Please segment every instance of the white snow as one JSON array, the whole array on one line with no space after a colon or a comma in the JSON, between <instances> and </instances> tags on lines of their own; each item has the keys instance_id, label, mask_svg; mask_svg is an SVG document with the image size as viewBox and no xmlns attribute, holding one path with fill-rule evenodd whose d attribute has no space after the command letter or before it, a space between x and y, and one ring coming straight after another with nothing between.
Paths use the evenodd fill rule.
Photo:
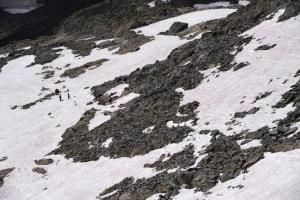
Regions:
<instances>
[{"instance_id":1,"label":"white snow","mask_svg":"<svg viewBox=\"0 0 300 200\"><path fill-rule=\"evenodd\" d=\"M251 64L237 71L218 72L217 70L211 69L204 72L207 77L197 88L183 92L184 96L182 101L182 105L197 100L201 103L197 110L199 119L197 124L204 129L217 129L228 135L241 132L243 130L256 130L266 125L270 127L276 126L275 120L284 118L289 111L293 110L292 104L285 108L275 110L271 107L281 99L281 95L287 91L298 80L294 76L299 69L300 61L300 45L295 45L300 43L300 37L298 33L298 28L300 25L300 17L294 18L287 21L277 23L277 19L284 11L280 10L273 19L264 22L243 34L244 35L252 35L255 39L245 46L242 52L238 53L234 62L247 62ZM235 124L225 124L230 122L236 112L247 111L255 107L261 108L258 112L252 115L248 115L242 119L238 119ZM277 44L275 48L265 51L255 51L256 48L264 44ZM267 91L273 91L271 95L254 103L256 96ZM285 79L288 79L288 83L282 84ZM232 127L232 131L227 129ZM260 43L257 39L261 39Z\"/></svg>"},{"instance_id":2,"label":"white snow","mask_svg":"<svg viewBox=\"0 0 300 200\"><path fill-rule=\"evenodd\" d=\"M109 147L113 140L112 136L111 138L107 139L106 141L102 143L102 147L107 148Z\"/></svg>"},{"instance_id":3,"label":"white snow","mask_svg":"<svg viewBox=\"0 0 300 200\"><path fill-rule=\"evenodd\" d=\"M154 169L144 168L144 163L153 163L163 154L173 154L182 150L187 144L194 143L201 148L209 142L211 136L195 136L191 133L185 140L178 144L171 144L163 148L151 152L145 155L128 158L111 159L102 157L97 161L82 163L75 163L59 155L45 156L57 147L65 130L73 125L80 119L84 112L94 107L97 111L94 118L90 122L89 126L90 130L109 120L109 116L104 115L105 111L113 112L124 107L126 103L139 96L139 94L130 93L117 99L110 105L102 106L94 104L86 105L94 99L89 88L98 85L122 75L127 75L136 69L166 58L173 49L189 41L182 40L177 37L157 35L154 40L142 46L139 51L122 55L118 55L107 49L93 49L90 55L82 57L74 54L71 50L64 47L57 48L60 56L52 62L45 64L55 71L54 77L43 81L40 74L44 65L36 65L26 68L30 64L34 62L35 55L24 56L11 61L3 67L0 76L0 112L6 114L0 115L1 124L0 147L1 156L8 156L7 160L0 162L0 170L12 167L16 168L5 180L4 186L0 188L0 199L11 200L51 200L55 199L70 200L95 199L102 191L128 177L132 176L136 178L149 177L153 176L157 173ZM198 23L225 16L235 10L217 10L202 14L198 11L196 15L189 14L176 18L176 20ZM81 66L85 64L103 58L110 59L98 67L85 73L74 79L60 77L64 70ZM37 104L26 110L18 108L12 111L11 106L20 106L34 101L41 98L41 87L49 88L49 93L57 89L63 91L63 99L61 103L57 96ZM44 167L47 171L47 176L42 176L31 171L35 167L34 160L42 158L53 158L56 162ZM146 26L145 30L157 30L154 32L160 32L156 24ZM72 99L67 99L64 92L68 89ZM122 87L115 90L120 93ZM59 80L64 82L55 84ZM42 95L48 94L45 90ZM162 24L171 23L167 21ZM107 141L106 146L111 142Z\"/></svg>"},{"instance_id":4,"label":"white snow","mask_svg":"<svg viewBox=\"0 0 300 200\"><path fill-rule=\"evenodd\" d=\"M5 54L0 54L0 59L3 58L9 57L7 56L10 54L7 53Z\"/></svg>"},{"instance_id":5,"label":"white snow","mask_svg":"<svg viewBox=\"0 0 300 200\"><path fill-rule=\"evenodd\" d=\"M155 194L145 200L159 200L160 198L159 199L160 195L164 195L166 193L158 193L156 194Z\"/></svg>"},{"instance_id":6,"label":"white snow","mask_svg":"<svg viewBox=\"0 0 300 200\"><path fill-rule=\"evenodd\" d=\"M246 0L240 0L239 3L240 5L245 6L246 6L250 4L250 1Z\"/></svg>"},{"instance_id":7,"label":"white snow","mask_svg":"<svg viewBox=\"0 0 300 200\"><path fill-rule=\"evenodd\" d=\"M111 116L107 115L103 115L105 114L99 111L97 111L93 119L90 120L89 126L89 130L91 130L107 121L111 119Z\"/></svg>"},{"instance_id":8,"label":"white snow","mask_svg":"<svg viewBox=\"0 0 300 200\"><path fill-rule=\"evenodd\" d=\"M27 7L23 8L5 8L4 11L5 11L12 14L20 14L27 13L31 11L36 9L38 7Z\"/></svg>"},{"instance_id":9,"label":"white snow","mask_svg":"<svg viewBox=\"0 0 300 200\"><path fill-rule=\"evenodd\" d=\"M148 6L152 8L156 6L156 1L151 1L153 2L148 3Z\"/></svg>"},{"instance_id":10,"label":"white snow","mask_svg":"<svg viewBox=\"0 0 300 200\"><path fill-rule=\"evenodd\" d=\"M144 133L148 134L152 132L152 131L155 127L156 126L153 126L149 127L143 130L143 134Z\"/></svg>"},{"instance_id":11,"label":"white snow","mask_svg":"<svg viewBox=\"0 0 300 200\"><path fill-rule=\"evenodd\" d=\"M28 50L32 48L31 46L27 46L22 48L16 49L19 50Z\"/></svg>"},{"instance_id":12,"label":"white snow","mask_svg":"<svg viewBox=\"0 0 300 200\"><path fill-rule=\"evenodd\" d=\"M237 141L240 146L241 144L241 149L247 149L249 148L261 146L261 140L260 140L254 139L256 140L253 140L247 143L242 145L241 143L245 140L243 140Z\"/></svg>"},{"instance_id":13,"label":"white snow","mask_svg":"<svg viewBox=\"0 0 300 200\"><path fill-rule=\"evenodd\" d=\"M236 11L235 9L218 9L217 11L212 9L213 10L206 10L193 12L181 15L181 16L170 18L166 20L160 21L151 25L136 29L134 30L137 32L141 31L141 33L147 36L155 36L159 34L161 32L163 32L167 30L171 27L174 22L184 22L189 24L189 26L190 26L208 21L225 17L230 14Z\"/></svg>"},{"instance_id":14,"label":"white snow","mask_svg":"<svg viewBox=\"0 0 300 200\"><path fill-rule=\"evenodd\" d=\"M106 92L105 95L110 96L117 97L121 96L125 89L126 88L130 85L127 84L121 84L117 86Z\"/></svg>"},{"instance_id":15,"label":"white snow","mask_svg":"<svg viewBox=\"0 0 300 200\"><path fill-rule=\"evenodd\" d=\"M193 190L189 190L185 189L181 190L180 194L173 198L173 200L182 200L186 199L193 200L242 200L272 200L298 200L300 195L300 181L299 177L300 159L300 150L296 150L289 152L272 154L268 153L265 154L265 158L250 168L248 173L242 174L236 178L223 183L220 183L209 191L212 194L205 194L201 192L196 192ZM235 187L240 185L244 187L241 189Z\"/></svg>"}]
</instances>

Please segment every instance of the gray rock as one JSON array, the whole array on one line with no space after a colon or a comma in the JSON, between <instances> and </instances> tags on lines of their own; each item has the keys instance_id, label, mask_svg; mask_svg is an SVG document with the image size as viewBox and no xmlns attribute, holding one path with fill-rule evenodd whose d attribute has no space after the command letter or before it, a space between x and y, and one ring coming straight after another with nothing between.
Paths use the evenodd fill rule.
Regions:
<instances>
[{"instance_id":1,"label":"gray rock","mask_svg":"<svg viewBox=\"0 0 300 200\"><path fill-rule=\"evenodd\" d=\"M278 135L279 131L276 129L274 129L269 132L269 133L271 136L275 136Z\"/></svg>"},{"instance_id":2,"label":"gray rock","mask_svg":"<svg viewBox=\"0 0 300 200\"><path fill-rule=\"evenodd\" d=\"M32 169L33 172L44 175L48 172L43 168L39 167L36 167Z\"/></svg>"},{"instance_id":3,"label":"gray rock","mask_svg":"<svg viewBox=\"0 0 300 200\"><path fill-rule=\"evenodd\" d=\"M187 29L188 28L188 24L186 23L180 22L176 22L174 23L173 23L168 32L169 34L174 35L178 33Z\"/></svg>"}]
</instances>

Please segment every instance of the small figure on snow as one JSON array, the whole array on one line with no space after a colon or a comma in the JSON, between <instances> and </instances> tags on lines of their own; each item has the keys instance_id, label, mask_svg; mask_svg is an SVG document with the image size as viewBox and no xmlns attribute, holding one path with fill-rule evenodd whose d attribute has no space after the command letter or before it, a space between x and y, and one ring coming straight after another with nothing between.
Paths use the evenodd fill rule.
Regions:
<instances>
[{"instance_id":1,"label":"small figure on snow","mask_svg":"<svg viewBox=\"0 0 300 200\"><path fill-rule=\"evenodd\" d=\"M61 94L60 93L59 89L55 89L55 94L57 95Z\"/></svg>"}]
</instances>

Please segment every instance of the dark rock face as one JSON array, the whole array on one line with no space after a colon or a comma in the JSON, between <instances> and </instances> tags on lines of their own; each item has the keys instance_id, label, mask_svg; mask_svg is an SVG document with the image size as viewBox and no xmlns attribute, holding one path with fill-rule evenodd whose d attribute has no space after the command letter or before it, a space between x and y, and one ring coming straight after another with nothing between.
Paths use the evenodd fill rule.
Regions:
<instances>
[{"instance_id":1,"label":"dark rock face","mask_svg":"<svg viewBox=\"0 0 300 200\"><path fill-rule=\"evenodd\" d=\"M55 93L50 93L46 95L41 98L36 100L37 101L31 102L29 103L21 106L22 109L26 109L25 110L30 108L38 103L40 103L50 99L54 96L55 96Z\"/></svg>"},{"instance_id":2,"label":"dark rock face","mask_svg":"<svg viewBox=\"0 0 300 200\"><path fill-rule=\"evenodd\" d=\"M3 17L0 17L0 46L8 43L13 40L31 39L43 35L49 35L54 33L57 26L63 19L70 15L77 10L81 9L94 3L103 0L78 0L74 1L66 0L45 0L45 5L31 12L25 14L13 15L3 15ZM47 26L44 25L47 24Z\"/></svg>"},{"instance_id":3,"label":"dark rock face","mask_svg":"<svg viewBox=\"0 0 300 200\"><path fill-rule=\"evenodd\" d=\"M168 30L166 34L172 35L176 35L176 34L181 32L182 31L186 30L188 28L188 24L186 23L180 22L176 22L174 23L173 23L169 30Z\"/></svg>"},{"instance_id":4,"label":"dark rock face","mask_svg":"<svg viewBox=\"0 0 300 200\"><path fill-rule=\"evenodd\" d=\"M190 146L186 146L184 150L171 156L167 161L162 162L162 160L167 157L164 155L157 161L151 164L146 164L145 167L154 168L158 171L161 171L165 169L172 169L179 168L181 169L186 168L193 165L194 164L196 160L193 154L194 154L194 146L192 145L188 145Z\"/></svg>"},{"instance_id":5,"label":"dark rock face","mask_svg":"<svg viewBox=\"0 0 300 200\"><path fill-rule=\"evenodd\" d=\"M238 112L234 114L234 118L243 118L247 116L247 115L251 115L254 114L260 110L259 108L255 107L253 108L252 109L248 111Z\"/></svg>"},{"instance_id":6,"label":"dark rock face","mask_svg":"<svg viewBox=\"0 0 300 200\"><path fill-rule=\"evenodd\" d=\"M86 70L91 70L96 68L100 66L105 62L109 60L107 59L101 59L99 60L87 63L82 66L74 68L68 69L60 76L63 77L75 78L86 72Z\"/></svg>"},{"instance_id":7,"label":"dark rock face","mask_svg":"<svg viewBox=\"0 0 300 200\"><path fill-rule=\"evenodd\" d=\"M264 45L260 46L254 50L257 50L255 51L265 50L269 50L275 47L277 45L275 44L271 45Z\"/></svg>"},{"instance_id":8,"label":"dark rock face","mask_svg":"<svg viewBox=\"0 0 300 200\"><path fill-rule=\"evenodd\" d=\"M120 97L106 96L105 93L112 88L125 83L129 85L125 92L127 94L131 92L140 94L140 96L123 106L125 108L113 113L106 113L112 116L110 120L90 131L88 127L89 121L95 117L96 109L88 110L76 124L65 131L59 146L51 153L64 155L68 158L73 158L75 162L87 162L99 159L100 155L115 158L143 155L153 150L164 147L169 144L181 142L193 129L187 126L169 128L166 125L169 120L179 123L191 120L195 125L197 120L196 110L200 102L194 102L180 107L181 93L174 91L178 88L192 89L198 86L206 78L199 72L221 64L221 71L232 69L236 70L247 67L247 63L233 63L235 57L230 53L235 50L241 51L244 44L250 42L252 38L243 38L238 35L265 20L267 16L281 8L286 7L289 13L285 13L281 20L285 20L299 13L298 4L293 0L286 1L276 0L272 1L258 0L253 0L249 6L239 10L225 19L219 20L212 25L210 33L205 33L201 40L194 40L174 50L165 61L158 62L135 71L129 75L120 77L92 88L95 97L94 101L102 105L108 105ZM144 166L154 168L159 172L156 176L146 179L140 179L128 178L102 192L100 196L105 195L117 189L117 193L103 199L131 199L136 200L145 199L157 193L166 193L160 199L171 199L182 187L193 188L206 192L213 187L220 181L224 182L236 177L263 158L264 152L274 152L289 151L300 147L300 135L298 129L291 126L296 122L300 122L300 101L299 97L300 85L298 81L274 108L282 108L293 102L295 109L286 118L281 120L276 128L272 130L268 127L263 127L253 132L245 132L232 136L226 136L217 130L207 130L194 134L208 134L212 136L211 144L202 152L195 152L194 145L189 145L182 151L169 157L168 161L163 161L164 156L156 162ZM154 21L178 14L177 9L166 7L155 8L151 11L145 10L142 4L133 1L127 5L128 1L123 1L120 7L115 4L100 3L93 7L88 7L64 20L60 25L58 32L83 36L89 32L95 33L98 37L112 37L112 30L118 30L113 35L120 35L130 41L122 46L121 42L115 41L99 45L100 48L120 46L121 52L130 52L138 50L138 46L147 41L143 36L127 35L129 29L150 23ZM37 51L38 55L37 62L46 63L54 59L57 55L55 51L34 49L9 55L10 59ZM64 40L48 45L52 47L64 44L78 50L78 55L86 55L93 46L88 43L71 43ZM65 76L76 77L91 67L104 61L89 64L65 72ZM242 150L238 144L239 139L249 142L255 139L261 140L262 146ZM260 108L254 108L248 111L237 113L235 117L241 118L257 112ZM22 107L25 109L54 96L50 94ZM36 165L43 165L52 164L52 160L37 160ZM33 171L44 175L48 172L43 168L37 167ZM196 163L197 158L194 153L198 153L206 156L200 162ZM111 144L107 148L101 144L113 137ZM151 126L154 127L150 135L142 131ZM266 93L258 96L256 101L266 97L270 94ZM257 50L268 50L269 46L264 46ZM180 28L176 27L174 32L185 28L186 24ZM179 168L169 173L165 170ZM192 1L181 1L188 5ZM0 64L8 61L4 58ZM79 27L81 31L74 33ZM96 22L101 25L95 27Z\"/></svg>"},{"instance_id":9,"label":"dark rock face","mask_svg":"<svg viewBox=\"0 0 300 200\"><path fill-rule=\"evenodd\" d=\"M55 161L52 159L41 159L39 160L35 160L35 164L38 165L49 165L53 163Z\"/></svg>"},{"instance_id":10,"label":"dark rock face","mask_svg":"<svg viewBox=\"0 0 300 200\"><path fill-rule=\"evenodd\" d=\"M13 168L7 168L9 169L0 170L0 187L2 187L4 183L4 178L8 176L7 175L13 171L15 169Z\"/></svg>"},{"instance_id":11,"label":"dark rock face","mask_svg":"<svg viewBox=\"0 0 300 200\"><path fill-rule=\"evenodd\" d=\"M39 167L36 167L32 169L33 172L43 175L44 175L48 172L43 168Z\"/></svg>"}]
</instances>

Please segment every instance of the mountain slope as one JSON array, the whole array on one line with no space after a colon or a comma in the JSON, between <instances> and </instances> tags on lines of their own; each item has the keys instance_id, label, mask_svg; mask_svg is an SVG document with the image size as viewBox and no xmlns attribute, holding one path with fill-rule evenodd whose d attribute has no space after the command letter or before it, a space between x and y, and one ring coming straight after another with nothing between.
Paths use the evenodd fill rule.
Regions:
<instances>
[{"instance_id":1,"label":"mountain slope","mask_svg":"<svg viewBox=\"0 0 300 200\"><path fill-rule=\"evenodd\" d=\"M191 12L175 17L178 11L170 18L144 26L137 25L129 32L125 29L118 39L104 34L86 36L86 31L68 32L67 37L64 27L56 34L31 41L20 41L1 47L0 98L1 119L0 160L0 199L65 199L114 199L127 200L184 199L231 199L286 199L297 200L300 195L298 173L300 165L299 99L300 39L298 35L300 5L298 1L264 0L254 0L248 5L233 5L227 8L216 8L199 10L183 9ZM75 18L88 23L85 12L95 9L91 7L80 11L67 19L62 26L76 27ZM187 23L189 27L175 33L168 30L176 22ZM96 14L91 23L84 26L93 26L98 19ZM149 11L149 16L158 16L156 11ZM56 89L60 89L60 94L55 94ZM107 24L107 30L114 28Z\"/></svg>"}]
</instances>

